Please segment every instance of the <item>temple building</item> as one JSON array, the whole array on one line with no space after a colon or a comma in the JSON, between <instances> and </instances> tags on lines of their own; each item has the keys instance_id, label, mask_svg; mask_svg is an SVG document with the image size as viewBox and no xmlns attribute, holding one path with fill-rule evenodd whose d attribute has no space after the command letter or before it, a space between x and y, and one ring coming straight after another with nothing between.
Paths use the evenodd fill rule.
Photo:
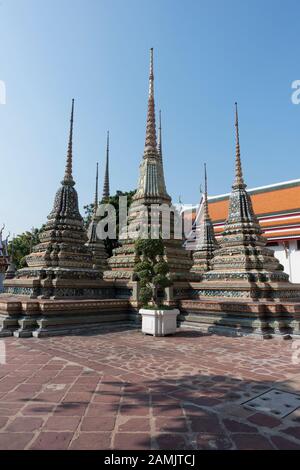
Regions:
<instances>
[{"instance_id":1,"label":"temple building","mask_svg":"<svg viewBox=\"0 0 300 470\"><path fill-rule=\"evenodd\" d=\"M291 283L300 283L300 179L296 179L275 184L258 187L247 190L252 202L253 208L262 229L264 236L267 240L267 247L271 248L275 253L276 257L284 267L284 271L289 275ZM208 196L208 206L210 215L213 223L216 240L220 239L228 212L230 194L223 194L215 196ZM203 216L204 198L202 197L200 204L194 208L184 211L184 218L193 218L193 229L185 243L186 250L195 250L194 245L196 237L196 231L199 230Z\"/></svg>"}]
</instances>

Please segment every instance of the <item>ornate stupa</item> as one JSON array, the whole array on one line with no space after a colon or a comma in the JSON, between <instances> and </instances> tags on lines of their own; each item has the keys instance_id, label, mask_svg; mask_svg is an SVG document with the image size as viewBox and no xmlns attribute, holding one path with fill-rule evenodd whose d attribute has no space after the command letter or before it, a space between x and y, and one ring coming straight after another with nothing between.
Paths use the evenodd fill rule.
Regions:
<instances>
[{"instance_id":1,"label":"ornate stupa","mask_svg":"<svg viewBox=\"0 0 300 470\"><path fill-rule=\"evenodd\" d=\"M199 274L208 271L211 267L211 261L213 257L214 252L217 247L217 243L215 237L213 225L209 215L208 204L207 177L206 164L204 165L205 183L205 188L202 208L202 212L200 221L199 225L195 228L195 239L193 247L194 250L193 255L193 265L191 271Z\"/></svg>"},{"instance_id":2,"label":"ornate stupa","mask_svg":"<svg viewBox=\"0 0 300 470\"><path fill-rule=\"evenodd\" d=\"M91 297L97 296L100 277L99 271L93 268L93 256L91 250L86 246L87 238L82 216L80 214L78 206L78 198L72 173L73 143L74 99L72 105L69 139L64 178L56 194L53 208L43 231L40 236L40 243L34 247L32 253L26 257L27 267L17 271L15 278L4 282L5 292L15 294L24 294L33 297L51 298L82 297L87 296Z\"/></svg>"},{"instance_id":3,"label":"ornate stupa","mask_svg":"<svg viewBox=\"0 0 300 470\"><path fill-rule=\"evenodd\" d=\"M134 240L140 236L146 238L150 233L163 236L165 248L165 257L169 264L172 279L180 279L184 280L188 278L191 262L189 256L182 246L182 240L174 237L174 213L175 209L172 205L171 198L167 192L164 177L161 132L160 124L159 142L157 142L155 111L154 90L153 49L150 49L150 63L148 109L147 116L145 146L142 161L140 165L140 173L137 190L134 194L128 217L128 230L121 232L119 238L122 245L114 250L114 254L108 261L111 271L105 272L104 277L108 279L121 279L128 280L132 279L135 260ZM170 235L165 235L168 230L161 221L159 214L159 208L163 207L171 212L169 228Z\"/></svg>"},{"instance_id":4,"label":"ornate stupa","mask_svg":"<svg viewBox=\"0 0 300 470\"><path fill-rule=\"evenodd\" d=\"M235 162L235 177L229 203L229 213L220 242L219 248L215 250L213 259L211 261L211 270L204 274L203 281L200 285L199 295L207 297L269 299L287 299L300 298L300 285L290 284L288 275L283 271L283 267L275 257L273 251L266 247L266 240L253 210L251 199L247 191L243 176L240 152L239 127L237 104L235 104L236 153Z\"/></svg>"},{"instance_id":5,"label":"ornate stupa","mask_svg":"<svg viewBox=\"0 0 300 470\"><path fill-rule=\"evenodd\" d=\"M97 162L96 175L96 180L95 193L94 206L92 218L88 231L88 238L87 245L92 253L93 268L99 271L102 277L105 269L107 269L107 255L105 247L105 243L103 239L99 238L97 232L97 226L101 217L97 216L98 206L98 164Z\"/></svg>"}]
</instances>

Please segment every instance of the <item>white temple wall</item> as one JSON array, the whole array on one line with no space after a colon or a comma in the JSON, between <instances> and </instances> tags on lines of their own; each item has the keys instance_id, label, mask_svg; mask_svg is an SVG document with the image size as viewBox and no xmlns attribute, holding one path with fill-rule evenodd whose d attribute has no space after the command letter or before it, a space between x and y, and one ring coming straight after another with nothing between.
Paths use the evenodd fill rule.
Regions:
<instances>
[{"instance_id":1,"label":"white temple wall","mask_svg":"<svg viewBox=\"0 0 300 470\"><path fill-rule=\"evenodd\" d=\"M300 283L300 250L297 249L297 240L289 241L289 246L286 250L281 242L279 242L278 246L270 246L271 249L274 250L276 257L284 267L284 271L290 276L290 281L294 283Z\"/></svg>"}]
</instances>

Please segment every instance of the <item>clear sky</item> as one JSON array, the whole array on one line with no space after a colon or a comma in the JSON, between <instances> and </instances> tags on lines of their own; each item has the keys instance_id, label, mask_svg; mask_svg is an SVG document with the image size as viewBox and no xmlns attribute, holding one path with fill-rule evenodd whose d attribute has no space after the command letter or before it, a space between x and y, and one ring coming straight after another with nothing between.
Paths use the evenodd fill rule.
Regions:
<instances>
[{"instance_id":1,"label":"clear sky","mask_svg":"<svg viewBox=\"0 0 300 470\"><path fill-rule=\"evenodd\" d=\"M299 165L300 107L291 102L291 83L300 78L299 45L300 4L297 0L11 0L0 0L0 79L6 83L6 105L0 105L0 152L1 172L0 195L0 218L12 232L18 233L45 222L64 172L71 99L75 97L74 158L74 174L81 208L93 200L96 160L100 163L101 186L104 172L106 129L111 131L111 190L128 190L136 188L139 162L143 153L148 85L149 48L154 46L156 109L162 108L164 157L167 187L176 203L180 194L183 203L198 203L200 185L203 178L203 163L207 162L209 177L209 193L213 195L229 191L233 178L234 160L234 101L239 101L241 150L246 181L250 188L300 177Z\"/></svg>"}]
</instances>

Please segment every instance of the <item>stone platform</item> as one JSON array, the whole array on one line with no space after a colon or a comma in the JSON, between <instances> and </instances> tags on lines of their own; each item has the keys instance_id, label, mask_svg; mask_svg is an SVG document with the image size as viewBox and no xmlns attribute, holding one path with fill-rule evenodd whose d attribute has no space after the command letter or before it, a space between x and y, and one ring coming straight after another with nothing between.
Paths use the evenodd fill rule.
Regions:
<instances>
[{"instance_id":1,"label":"stone platform","mask_svg":"<svg viewBox=\"0 0 300 470\"><path fill-rule=\"evenodd\" d=\"M300 303L292 302L251 301L234 299L230 300L218 299L202 299L200 300L183 300L179 301L180 309L181 313L179 318L181 325L200 329L202 331L233 335L233 336L254 334L265 338L269 338L275 335L282 336L286 338L293 336L300 337Z\"/></svg>"},{"instance_id":2,"label":"stone platform","mask_svg":"<svg viewBox=\"0 0 300 470\"><path fill-rule=\"evenodd\" d=\"M14 335L16 337L31 337L52 336L82 332L86 330L90 332L103 327L103 325L108 323L112 325L118 323L127 324L130 319L130 315L131 307L129 301L125 299L116 299L60 300L30 299L25 296L9 296L5 294L0 295L0 337L5 337Z\"/></svg>"},{"instance_id":3,"label":"stone platform","mask_svg":"<svg viewBox=\"0 0 300 470\"><path fill-rule=\"evenodd\" d=\"M300 410L287 409L285 417L247 407L246 402L270 390L290 392L300 399L299 348L298 342L276 339L266 342L255 338L223 337L203 334L198 331L180 330L175 337L159 338L143 336L141 332L121 330L107 331L103 330L103 334L23 340L10 337L1 341L2 351L6 352L0 367L0 450L17 449L45 450L58 449L118 449L162 449L166 450L195 449L300 449Z\"/></svg>"}]
</instances>

